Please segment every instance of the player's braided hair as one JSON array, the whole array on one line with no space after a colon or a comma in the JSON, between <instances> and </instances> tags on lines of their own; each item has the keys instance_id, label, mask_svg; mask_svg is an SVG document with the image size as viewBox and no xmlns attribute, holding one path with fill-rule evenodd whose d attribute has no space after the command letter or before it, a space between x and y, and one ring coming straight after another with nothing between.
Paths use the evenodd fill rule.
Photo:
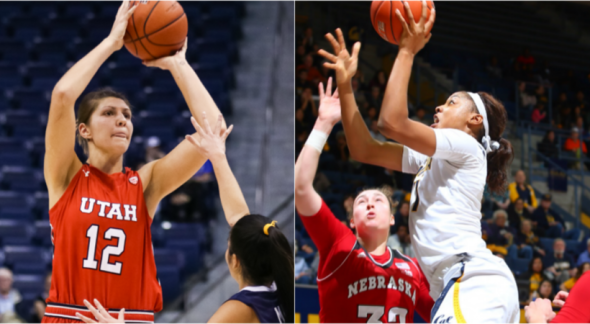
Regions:
<instances>
[{"instance_id":1,"label":"player's braided hair","mask_svg":"<svg viewBox=\"0 0 590 324\"><path fill-rule=\"evenodd\" d=\"M269 285L275 282L281 307L287 323L294 323L294 263L293 250L285 236L276 225L268 228L268 236L264 232L264 226L273 220L261 215L247 215L238 220L231 229L229 237L230 246L227 252L231 255L235 254L241 265L242 276L249 285Z\"/></svg>"},{"instance_id":2,"label":"player's braided hair","mask_svg":"<svg viewBox=\"0 0 590 324\"><path fill-rule=\"evenodd\" d=\"M487 153L487 184L491 192L498 193L504 192L507 184L507 168L513 160L513 149L509 141L501 137L506 126L507 120L507 113L502 103L491 95L485 92L478 92L485 106L489 127L489 134L492 140L499 142L500 146L497 150ZM485 134L483 124L477 135L477 139L480 143ZM478 112L474 102L473 107L473 111ZM466 97L472 100L470 96L465 93Z\"/></svg>"},{"instance_id":3,"label":"player's braided hair","mask_svg":"<svg viewBox=\"0 0 590 324\"><path fill-rule=\"evenodd\" d=\"M88 155L88 140L84 138L79 134L78 129L79 125L83 123L86 124L90 123L91 117L102 99L112 97L122 99L131 109L131 105L125 95L108 87L106 87L87 93L82 99L78 108L78 114L76 122L76 135L78 143L83 149L85 154Z\"/></svg>"}]
</instances>

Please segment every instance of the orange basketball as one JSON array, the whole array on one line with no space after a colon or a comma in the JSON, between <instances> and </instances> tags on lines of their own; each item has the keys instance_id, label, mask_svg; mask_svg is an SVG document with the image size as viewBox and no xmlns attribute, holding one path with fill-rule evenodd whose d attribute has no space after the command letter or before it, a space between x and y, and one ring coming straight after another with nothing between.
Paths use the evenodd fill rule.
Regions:
<instances>
[{"instance_id":1,"label":"orange basketball","mask_svg":"<svg viewBox=\"0 0 590 324\"><path fill-rule=\"evenodd\" d=\"M188 31L188 22L184 11L181 5L176 1L150 1L143 0L139 1L131 1L129 5L133 6L138 2L138 6L129 20L124 40L125 46L130 53L142 60L151 60L174 54L183 47Z\"/></svg>"},{"instance_id":2,"label":"orange basketball","mask_svg":"<svg viewBox=\"0 0 590 324\"><path fill-rule=\"evenodd\" d=\"M373 26L379 35L385 40L393 44L397 45L401 37L403 29L402 25L395 12L397 8L408 22L408 18L403 5L404 1L372 1L371 8L371 21ZM422 1L407 1L409 5L416 22L419 22L422 14ZM429 0L426 2L428 9L427 20L430 16L431 11L434 7L433 1Z\"/></svg>"}]
</instances>

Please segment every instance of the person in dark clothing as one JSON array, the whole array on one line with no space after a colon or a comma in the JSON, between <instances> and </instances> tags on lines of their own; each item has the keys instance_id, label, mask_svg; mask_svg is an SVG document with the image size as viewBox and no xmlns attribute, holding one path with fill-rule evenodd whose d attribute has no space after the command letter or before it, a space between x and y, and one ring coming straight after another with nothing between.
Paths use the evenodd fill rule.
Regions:
<instances>
[{"instance_id":1,"label":"person in dark clothing","mask_svg":"<svg viewBox=\"0 0 590 324\"><path fill-rule=\"evenodd\" d=\"M494 214L494 223L489 226L489 230L487 243L499 246L507 247L513 244L516 231L512 227L507 226L506 222L507 218L506 212L502 210L497 210Z\"/></svg>"},{"instance_id":2,"label":"person in dark clothing","mask_svg":"<svg viewBox=\"0 0 590 324\"><path fill-rule=\"evenodd\" d=\"M551 194L546 194L542 197L540 206L536 209L532 216L533 220L536 224L536 231L537 235L549 237L554 238L561 237L564 230L564 222L560 215L554 211L550 209L551 205Z\"/></svg>"},{"instance_id":3,"label":"person in dark clothing","mask_svg":"<svg viewBox=\"0 0 590 324\"><path fill-rule=\"evenodd\" d=\"M553 253L548 253L544 258L543 262L546 267L546 274L553 283L558 286L573 276L575 263L573 257L565 251L566 247L565 240L558 238L554 240L553 249Z\"/></svg>"},{"instance_id":4,"label":"person in dark clothing","mask_svg":"<svg viewBox=\"0 0 590 324\"><path fill-rule=\"evenodd\" d=\"M555 132L552 130L548 130L541 142L537 143L537 149L540 153L549 158L557 158L559 150L555 136Z\"/></svg>"},{"instance_id":5,"label":"person in dark clothing","mask_svg":"<svg viewBox=\"0 0 590 324\"><path fill-rule=\"evenodd\" d=\"M510 205L508 209L508 218L510 226L516 231L521 229L521 221L525 219L531 219L531 215L528 210L529 209L524 208L524 202L522 199L518 198L515 202Z\"/></svg>"},{"instance_id":6,"label":"person in dark clothing","mask_svg":"<svg viewBox=\"0 0 590 324\"><path fill-rule=\"evenodd\" d=\"M397 229L399 225L404 225L408 226L409 212L409 202L407 201L402 201L399 205L397 212L394 215L395 224L391 228L389 233L393 234L397 233Z\"/></svg>"},{"instance_id":7,"label":"person in dark clothing","mask_svg":"<svg viewBox=\"0 0 590 324\"><path fill-rule=\"evenodd\" d=\"M516 246L522 249L526 245L531 247L535 256L540 256L544 257L546 254L542 248L539 242L539 237L533 232L532 227L532 221L528 219L521 220L521 225L520 230L517 234L515 238L514 242Z\"/></svg>"}]
</instances>

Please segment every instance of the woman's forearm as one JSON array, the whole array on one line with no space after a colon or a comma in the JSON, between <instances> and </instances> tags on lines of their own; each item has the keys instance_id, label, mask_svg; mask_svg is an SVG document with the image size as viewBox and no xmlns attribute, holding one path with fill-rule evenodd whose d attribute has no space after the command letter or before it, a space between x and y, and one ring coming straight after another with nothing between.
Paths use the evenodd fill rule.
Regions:
<instances>
[{"instance_id":1,"label":"woman's forearm","mask_svg":"<svg viewBox=\"0 0 590 324\"><path fill-rule=\"evenodd\" d=\"M219 189L222 207L227 221L231 228L240 218L249 214L249 209L240 187L230 167L225 154L213 157L210 160L213 166Z\"/></svg>"},{"instance_id":2,"label":"woman's forearm","mask_svg":"<svg viewBox=\"0 0 590 324\"><path fill-rule=\"evenodd\" d=\"M409 82L413 65L414 55L408 51L400 50L397 56L391 73L387 85L383 99L381 110L379 117L379 127L386 137L389 137L397 131L403 131L399 128L408 120L407 95Z\"/></svg>"},{"instance_id":3,"label":"woman's forearm","mask_svg":"<svg viewBox=\"0 0 590 324\"><path fill-rule=\"evenodd\" d=\"M100 67L110 56L113 52L117 50L115 43L110 38L106 38L101 43L69 69L56 85L53 91L54 95L58 95L64 103L74 103L86 88Z\"/></svg>"}]
</instances>

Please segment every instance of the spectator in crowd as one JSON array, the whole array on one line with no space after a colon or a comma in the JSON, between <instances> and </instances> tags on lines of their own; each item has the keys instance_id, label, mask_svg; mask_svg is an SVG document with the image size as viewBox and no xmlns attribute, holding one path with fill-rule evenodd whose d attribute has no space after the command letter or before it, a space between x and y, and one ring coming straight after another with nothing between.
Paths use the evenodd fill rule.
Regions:
<instances>
[{"instance_id":1,"label":"spectator in crowd","mask_svg":"<svg viewBox=\"0 0 590 324\"><path fill-rule=\"evenodd\" d=\"M536 223L536 229L539 236L554 238L561 237L564 230L564 222L560 215L551 209L552 199L551 194L546 194L542 197L540 206L535 210L532 216L533 221Z\"/></svg>"},{"instance_id":2,"label":"spectator in crowd","mask_svg":"<svg viewBox=\"0 0 590 324\"><path fill-rule=\"evenodd\" d=\"M300 152L309 134L309 130L311 126L308 121L305 120L305 112L301 109L297 109L295 113L295 131L296 139L295 148L297 153Z\"/></svg>"},{"instance_id":3,"label":"spectator in crowd","mask_svg":"<svg viewBox=\"0 0 590 324\"><path fill-rule=\"evenodd\" d=\"M579 266L583 263L590 263L590 239L588 239L587 242L587 249L579 255L578 259L577 266Z\"/></svg>"},{"instance_id":4,"label":"spectator in crowd","mask_svg":"<svg viewBox=\"0 0 590 324\"><path fill-rule=\"evenodd\" d=\"M574 266L574 258L565 251L566 247L565 241L560 238L554 239L553 252L546 255L543 263L547 266L546 271L547 276L554 284L558 286L573 276Z\"/></svg>"},{"instance_id":5,"label":"spectator in crowd","mask_svg":"<svg viewBox=\"0 0 590 324\"><path fill-rule=\"evenodd\" d=\"M545 104L541 102L538 101L533 110L531 118L534 123L541 123L545 119L547 114L545 110Z\"/></svg>"},{"instance_id":6,"label":"spectator in crowd","mask_svg":"<svg viewBox=\"0 0 590 324\"><path fill-rule=\"evenodd\" d=\"M581 90L579 90L576 94L576 99L575 106L580 107L582 112L588 110L588 103L585 99L585 95L583 91Z\"/></svg>"},{"instance_id":7,"label":"spectator in crowd","mask_svg":"<svg viewBox=\"0 0 590 324\"><path fill-rule=\"evenodd\" d=\"M534 254L538 256L545 256L545 251L541 247L539 242L539 238L532 230L533 226L531 221L527 219L521 220L521 225L520 230L517 234L515 240L515 244L519 249L523 249L525 246L529 246Z\"/></svg>"},{"instance_id":8,"label":"spectator in crowd","mask_svg":"<svg viewBox=\"0 0 590 324\"><path fill-rule=\"evenodd\" d=\"M572 108L570 103L567 97L567 92L561 92L557 101L553 104L554 109L553 113L555 117L556 121L556 125L561 128L565 128L564 124L570 113Z\"/></svg>"},{"instance_id":9,"label":"spectator in crowd","mask_svg":"<svg viewBox=\"0 0 590 324\"><path fill-rule=\"evenodd\" d=\"M544 60L542 66L538 71L536 75L536 81L546 87L551 86L552 76L551 71L548 60Z\"/></svg>"},{"instance_id":10,"label":"spectator in crowd","mask_svg":"<svg viewBox=\"0 0 590 324\"><path fill-rule=\"evenodd\" d=\"M409 202L405 200L403 200L399 205L397 211L394 215L394 219L395 223L393 227L392 228L392 233L396 233L397 231L397 227L401 225L405 225L408 226L409 224Z\"/></svg>"},{"instance_id":11,"label":"spectator in crowd","mask_svg":"<svg viewBox=\"0 0 590 324\"><path fill-rule=\"evenodd\" d=\"M489 75L496 78L501 79L502 77L502 70L498 64L498 60L496 56L493 56L490 60L489 64L485 67Z\"/></svg>"},{"instance_id":12,"label":"spectator in crowd","mask_svg":"<svg viewBox=\"0 0 590 324\"><path fill-rule=\"evenodd\" d=\"M370 132L372 137L377 140L383 142L387 141L387 138L384 137L379 130L378 121L379 120L372 120L370 125L369 128Z\"/></svg>"},{"instance_id":13,"label":"spectator in crowd","mask_svg":"<svg viewBox=\"0 0 590 324\"><path fill-rule=\"evenodd\" d=\"M544 268L543 261L541 257L534 257L529 264L529 268L528 272L524 275L524 279L528 279L530 282L530 296L532 296L535 291L537 291L542 281L547 279L547 278L544 272Z\"/></svg>"},{"instance_id":14,"label":"spectator in crowd","mask_svg":"<svg viewBox=\"0 0 590 324\"><path fill-rule=\"evenodd\" d=\"M535 95L537 99L537 104L540 103L547 105L548 103L548 99L545 88L543 85L539 85L536 89L535 91Z\"/></svg>"},{"instance_id":15,"label":"spectator in crowd","mask_svg":"<svg viewBox=\"0 0 590 324\"><path fill-rule=\"evenodd\" d=\"M383 98L380 88L377 86L372 86L371 88L370 95L367 99L367 101L370 107L381 107Z\"/></svg>"},{"instance_id":16,"label":"spectator in crowd","mask_svg":"<svg viewBox=\"0 0 590 324\"><path fill-rule=\"evenodd\" d=\"M583 263L577 267L575 275L560 285L560 290L566 291L569 292L573 287L577 281L581 276L583 274L589 270L590 270L590 263L586 262L587 263Z\"/></svg>"},{"instance_id":17,"label":"spectator in crowd","mask_svg":"<svg viewBox=\"0 0 590 324\"><path fill-rule=\"evenodd\" d=\"M307 263L304 257L300 256L298 253L297 241L295 247L295 260L294 264L295 268L295 282L298 284L311 284L313 280L313 272L311 268Z\"/></svg>"},{"instance_id":18,"label":"spectator in crowd","mask_svg":"<svg viewBox=\"0 0 590 324\"><path fill-rule=\"evenodd\" d=\"M304 58L306 54L305 46L302 44L297 45L295 61L295 66L299 66L303 64L304 62Z\"/></svg>"},{"instance_id":19,"label":"spectator in crowd","mask_svg":"<svg viewBox=\"0 0 590 324\"><path fill-rule=\"evenodd\" d=\"M300 43L304 46L306 54L307 53L312 52L316 43L314 38L313 31L312 27L307 26L304 30Z\"/></svg>"},{"instance_id":20,"label":"spectator in crowd","mask_svg":"<svg viewBox=\"0 0 590 324\"><path fill-rule=\"evenodd\" d=\"M32 317L30 322L36 323L40 323L45 313L46 304L46 300L48 297L51 286L52 273L50 273L46 276L45 281L44 292L40 294L34 302L34 313Z\"/></svg>"},{"instance_id":21,"label":"spectator in crowd","mask_svg":"<svg viewBox=\"0 0 590 324\"><path fill-rule=\"evenodd\" d=\"M570 137L566 139L563 149L566 151L574 153L575 157L579 159L587 154L587 149L586 144L579 139L579 129L575 127L571 131ZM577 162L573 162L571 168L578 169L582 166Z\"/></svg>"},{"instance_id":22,"label":"spectator in crowd","mask_svg":"<svg viewBox=\"0 0 590 324\"><path fill-rule=\"evenodd\" d=\"M320 72L313 64L314 63L313 54L309 53L304 56L304 60L303 64L299 65L296 70L297 70L297 72L304 69L308 72L307 80L313 83L315 88L315 86L320 82L324 82L325 81L322 74Z\"/></svg>"},{"instance_id":23,"label":"spectator in crowd","mask_svg":"<svg viewBox=\"0 0 590 324\"><path fill-rule=\"evenodd\" d=\"M344 131L339 131L336 135L336 145L330 148L333 155L337 158L337 160L344 162L348 162L350 159L350 153L348 149L346 138Z\"/></svg>"},{"instance_id":24,"label":"spectator in crowd","mask_svg":"<svg viewBox=\"0 0 590 324\"><path fill-rule=\"evenodd\" d=\"M538 244L538 238L534 236L534 234L531 229L533 224L528 220L524 220L521 224L521 228L514 239L514 244L508 246L507 251L507 255L505 259L508 265L510 266L518 259L526 260L526 262L530 262L533 258L534 244ZM527 234L523 234L524 231ZM531 243L528 243L530 239Z\"/></svg>"},{"instance_id":25,"label":"spectator in crowd","mask_svg":"<svg viewBox=\"0 0 590 324\"><path fill-rule=\"evenodd\" d=\"M520 104L524 107L526 108L534 106L537 102L537 100L536 96L530 94L527 90L526 82L520 82L518 87Z\"/></svg>"},{"instance_id":26,"label":"spectator in crowd","mask_svg":"<svg viewBox=\"0 0 590 324\"><path fill-rule=\"evenodd\" d=\"M298 77L295 84L296 88L296 96L300 96L304 90L304 89L309 88L313 88L313 83L307 80L308 76L308 70L304 69L302 69L298 71Z\"/></svg>"},{"instance_id":27,"label":"spectator in crowd","mask_svg":"<svg viewBox=\"0 0 590 324\"><path fill-rule=\"evenodd\" d=\"M368 104L364 91L361 90L361 86L358 78L353 78L351 81L352 88L353 90L353 94L358 106L361 113L364 113L367 109Z\"/></svg>"},{"instance_id":28,"label":"spectator in crowd","mask_svg":"<svg viewBox=\"0 0 590 324\"><path fill-rule=\"evenodd\" d=\"M155 136L152 136L147 139L145 147L145 162L146 164L152 162L152 161L160 159L166 155L163 151L161 147L161 142L159 138Z\"/></svg>"},{"instance_id":29,"label":"spectator in crowd","mask_svg":"<svg viewBox=\"0 0 590 324\"><path fill-rule=\"evenodd\" d=\"M370 127L373 121L378 121L378 110L376 107L372 106L368 109L367 113L367 117L365 118L365 122L368 128L369 127Z\"/></svg>"},{"instance_id":30,"label":"spectator in crowd","mask_svg":"<svg viewBox=\"0 0 590 324\"><path fill-rule=\"evenodd\" d=\"M553 288L551 281L547 280L543 280L540 284L538 290L534 291L531 297L531 301L533 301L538 298L543 298L547 299L552 300L554 299Z\"/></svg>"},{"instance_id":31,"label":"spectator in crowd","mask_svg":"<svg viewBox=\"0 0 590 324\"><path fill-rule=\"evenodd\" d=\"M558 158L559 150L554 131L552 130L548 130L542 140L542 141L537 144L537 150L542 154L548 158Z\"/></svg>"},{"instance_id":32,"label":"spectator in crowd","mask_svg":"<svg viewBox=\"0 0 590 324\"><path fill-rule=\"evenodd\" d=\"M584 141L584 142L588 140L590 136L589 136L588 132L585 127L584 122L585 124L585 119L581 116L576 117L575 126L579 131L579 136L582 141Z\"/></svg>"},{"instance_id":33,"label":"spectator in crowd","mask_svg":"<svg viewBox=\"0 0 590 324\"><path fill-rule=\"evenodd\" d=\"M518 56L516 61L517 61L520 66L521 71L526 72L524 73L529 72L533 70L534 68L535 60L534 56L531 55L529 48L524 48L523 53Z\"/></svg>"},{"instance_id":34,"label":"spectator in crowd","mask_svg":"<svg viewBox=\"0 0 590 324\"><path fill-rule=\"evenodd\" d=\"M532 213L538 206L537 200L533 189L530 185L526 184L526 176L523 170L518 170L514 176L515 182L509 184L508 188L510 195L510 200L514 203L518 198L522 199L524 203L524 207L528 209L529 213Z\"/></svg>"},{"instance_id":35,"label":"spectator in crowd","mask_svg":"<svg viewBox=\"0 0 590 324\"><path fill-rule=\"evenodd\" d=\"M508 218L510 226L516 230L520 230L522 221L526 219L531 220L531 215L528 210L524 206L524 201L519 197L515 202L510 205L508 209Z\"/></svg>"},{"instance_id":36,"label":"spectator in crowd","mask_svg":"<svg viewBox=\"0 0 590 324\"><path fill-rule=\"evenodd\" d=\"M0 321L4 323L12 323L17 322L19 323L24 322L16 314L15 309L15 305L21 301L21 295L17 290L12 288L13 282L13 276L12 271L7 268L0 268Z\"/></svg>"},{"instance_id":37,"label":"spectator in crowd","mask_svg":"<svg viewBox=\"0 0 590 324\"><path fill-rule=\"evenodd\" d=\"M383 70L379 70L375 75L370 84L371 87L377 87L380 89L380 93L384 93L387 84L387 80L385 72Z\"/></svg>"},{"instance_id":38,"label":"spectator in crowd","mask_svg":"<svg viewBox=\"0 0 590 324\"><path fill-rule=\"evenodd\" d=\"M583 123L581 124L584 124L586 117L583 111L582 110L581 106L575 106L572 111L571 115L569 116L570 118L569 126L570 124L572 128L578 126L576 125L578 118L580 118L581 116Z\"/></svg>"},{"instance_id":39,"label":"spectator in crowd","mask_svg":"<svg viewBox=\"0 0 590 324\"><path fill-rule=\"evenodd\" d=\"M302 110L304 114L304 118L308 123L312 124L312 122L317 116L318 112L316 103L313 98L312 87L308 87L304 88L301 94L296 101L296 109Z\"/></svg>"},{"instance_id":40,"label":"spectator in crowd","mask_svg":"<svg viewBox=\"0 0 590 324\"><path fill-rule=\"evenodd\" d=\"M489 230L487 240L487 247L493 252L500 252L504 255L508 255L508 249L514 242L515 230L507 225L507 214L505 210L500 209L495 211L493 215L493 223L489 226Z\"/></svg>"},{"instance_id":41,"label":"spectator in crowd","mask_svg":"<svg viewBox=\"0 0 590 324\"><path fill-rule=\"evenodd\" d=\"M486 184L483 195L484 201L484 205L481 205L487 210L494 211L498 209L502 209L506 210L509 208L510 204L509 192L506 190L500 194L491 192L487 184Z\"/></svg>"},{"instance_id":42,"label":"spectator in crowd","mask_svg":"<svg viewBox=\"0 0 590 324\"><path fill-rule=\"evenodd\" d=\"M397 228L397 230L395 234L389 236L387 244L390 248L397 250L403 254L413 258L416 256L411 245L411 241L408 229L408 226L404 224L400 224Z\"/></svg>"},{"instance_id":43,"label":"spectator in crowd","mask_svg":"<svg viewBox=\"0 0 590 324\"><path fill-rule=\"evenodd\" d=\"M416 111L416 114L410 119L417 121L426 125L431 126L433 123L433 119L429 117L426 116L426 109L425 111L424 107L418 107Z\"/></svg>"}]
</instances>

